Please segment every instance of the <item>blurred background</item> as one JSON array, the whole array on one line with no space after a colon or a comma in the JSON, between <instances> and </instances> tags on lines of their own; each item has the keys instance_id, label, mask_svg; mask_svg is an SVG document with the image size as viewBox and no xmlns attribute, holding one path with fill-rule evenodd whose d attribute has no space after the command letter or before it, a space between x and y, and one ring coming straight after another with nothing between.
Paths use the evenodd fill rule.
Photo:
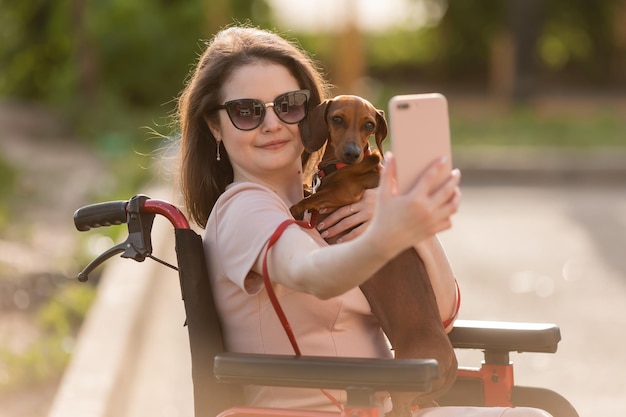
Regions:
<instances>
[{"instance_id":1,"label":"blurred background","mask_svg":"<svg viewBox=\"0 0 626 417\"><path fill-rule=\"evenodd\" d=\"M117 239L116 230L103 230L92 236L79 236L73 229L71 214L81 205L107 199L125 199L148 188L172 183L171 163L162 163L176 131L173 121L177 96L206 42L218 29L237 22L275 30L310 50L335 88L333 93L360 94L384 109L393 94L439 91L448 97L455 159L466 172L468 202L474 207L498 197L525 203L555 196L552 190L565 182L575 195L564 204L587 208L581 211L613 257L610 292L620 295L612 305L618 318L624 314L624 240L626 220L621 213L613 226L598 226L589 219L603 216L592 210L606 204L626 212L623 199L626 140L626 0L483 0L477 3L459 0L189 0L182 2L143 0L32 0L25 2L0 1L0 404L0 416L45 416L72 351L77 333L97 290L97 278L89 285L76 285L73 279L79 268ZM494 271L511 278L506 291L525 293L529 281L545 285L545 278L529 275L523 263L514 271ZM447 237L452 256L461 258L466 251L454 234ZM528 316L551 321L571 315L580 305L552 317L546 303L547 313ZM506 196L522 182L525 192L540 187L527 198ZM626 388L621 375L618 389L605 401L626 397ZM591 161L592 181L574 169ZM470 307L472 318L490 318L484 309ZM484 229L475 230L462 216L460 230L480 234ZM489 206L476 218L494 219L497 214ZM472 265L460 261L460 271L472 276ZM503 258L488 248L478 255ZM525 320L522 313L498 318ZM559 265L581 266L565 257ZM508 226L520 219L510 213ZM551 226L535 229L538 237Z\"/></svg>"}]
</instances>

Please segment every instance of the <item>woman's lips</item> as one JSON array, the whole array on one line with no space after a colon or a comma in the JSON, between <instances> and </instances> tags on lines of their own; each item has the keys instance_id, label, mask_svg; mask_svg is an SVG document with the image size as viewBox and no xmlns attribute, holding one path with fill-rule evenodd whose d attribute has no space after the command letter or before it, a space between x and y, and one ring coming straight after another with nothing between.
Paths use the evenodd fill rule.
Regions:
<instances>
[{"instance_id":1,"label":"woman's lips","mask_svg":"<svg viewBox=\"0 0 626 417\"><path fill-rule=\"evenodd\" d=\"M271 141L259 146L259 148L264 149L272 150L281 148L282 147L290 141L284 140L277 140L275 141Z\"/></svg>"}]
</instances>

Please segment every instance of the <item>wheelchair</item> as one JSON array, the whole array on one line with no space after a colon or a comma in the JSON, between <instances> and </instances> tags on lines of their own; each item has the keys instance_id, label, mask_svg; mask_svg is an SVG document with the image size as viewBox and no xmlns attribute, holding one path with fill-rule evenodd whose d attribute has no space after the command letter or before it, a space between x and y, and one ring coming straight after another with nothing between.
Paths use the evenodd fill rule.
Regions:
<instances>
[{"instance_id":1,"label":"wheelchair","mask_svg":"<svg viewBox=\"0 0 626 417\"><path fill-rule=\"evenodd\" d=\"M78 274L79 281L87 281L90 273L106 260L116 255L140 262L150 258L178 271L190 342L194 396L194 413L196 417L254 417L269 416L292 417L337 417L341 416L378 417L378 410L374 403L374 392L388 391L425 393L430 391L432 381L438 377L438 363L432 359L382 359L234 353L225 351L208 275L201 237L190 226L184 214L171 203L137 194L128 200L108 201L79 208L74 214L74 224L79 231L87 231L93 228L125 224L129 230L127 239L98 256ZM555 324L457 320L449 335L454 349L475 349L484 351L484 359L478 368L459 367L457 379L451 389L436 401L439 405L492 406L524 406L542 409L557 417L578 417L576 410L563 396L548 389L515 385L513 366L509 357L511 352L555 353L561 338L559 327ZM243 406L243 385L258 385L345 390L347 400L342 410L337 412L292 410ZM164 216L174 227L177 267L152 256L151 228L156 215Z\"/></svg>"}]
</instances>

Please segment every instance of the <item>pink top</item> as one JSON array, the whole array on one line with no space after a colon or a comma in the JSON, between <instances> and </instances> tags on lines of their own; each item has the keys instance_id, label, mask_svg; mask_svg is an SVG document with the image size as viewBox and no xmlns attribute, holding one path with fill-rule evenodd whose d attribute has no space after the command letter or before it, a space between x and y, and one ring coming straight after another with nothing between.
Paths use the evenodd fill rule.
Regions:
<instances>
[{"instance_id":1,"label":"pink top","mask_svg":"<svg viewBox=\"0 0 626 417\"><path fill-rule=\"evenodd\" d=\"M253 183L235 183L219 198L208 220L204 236L204 245L218 313L221 317L226 349L234 352L255 353L294 354L293 349L267 296L261 276L250 271L274 231L281 222L292 217L286 204L269 188ZM296 340L303 355L367 357L393 358L385 337L365 298L358 287L330 300L321 300L310 294L297 292L279 284L274 284L274 290L294 332ZM277 388L252 386L245 389L248 405L338 411L331 401L317 389ZM304 233L308 233L322 244L326 244L315 230L300 229ZM345 392L330 391L335 398L345 403Z\"/></svg>"}]
</instances>

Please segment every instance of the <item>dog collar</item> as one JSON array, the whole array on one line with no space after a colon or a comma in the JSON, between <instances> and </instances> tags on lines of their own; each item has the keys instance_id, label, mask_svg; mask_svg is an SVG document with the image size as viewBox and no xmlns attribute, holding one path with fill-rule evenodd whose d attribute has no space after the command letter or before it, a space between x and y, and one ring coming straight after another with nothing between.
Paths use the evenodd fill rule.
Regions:
<instances>
[{"instance_id":1,"label":"dog collar","mask_svg":"<svg viewBox=\"0 0 626 417\"><path fill-rule=\"evenodd\" d=\"M318 165L317 175L321 178L331 174L336 171L343 168L347 167L349 164L341 162L326 164L323 167L321 161ZM370 147L368 145L364 151L364 156L369 156L371 153Z\"/></svg>"},{"instance_id":2,"label":"dog collar","mask_svg":"<svg viewBox=\"0 0 626 417\"><path fill-rule=\"evenodd\" d=\"M323 166L318 166L318 174L320 178L322 178L333 173L334 172L340 169L344 168L348 166L348 164L338 162L340 163L334 163Z\"/></svg>"}]
</instances>

